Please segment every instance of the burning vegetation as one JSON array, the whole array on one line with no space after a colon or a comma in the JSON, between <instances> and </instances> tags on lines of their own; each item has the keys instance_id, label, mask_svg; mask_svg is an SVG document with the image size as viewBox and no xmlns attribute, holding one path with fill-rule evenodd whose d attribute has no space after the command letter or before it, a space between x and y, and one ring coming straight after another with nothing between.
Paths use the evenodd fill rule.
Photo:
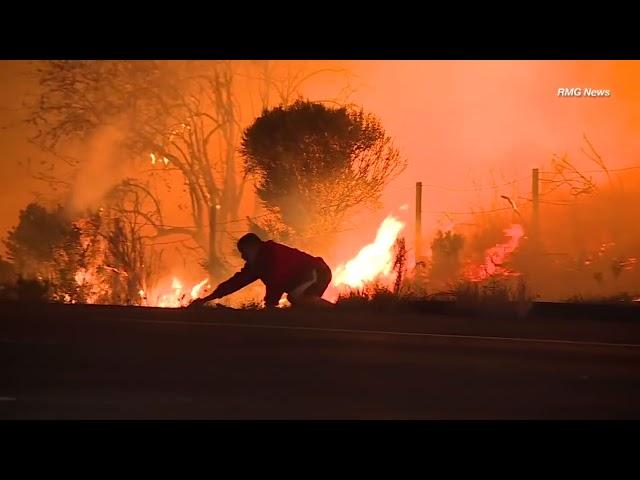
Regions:
<instances>
[{"instance_id":1,"label":"burning vegetation","mask_svg":"<svg viewBox=\"0 0 640 480\"><path fill-rule=\"evenodd\" d=\"M610 170L587 138L585 151L594 170L578 168L568 156L554 156L545 170L533 172L531 189L515 182L490 188L494 203L483 210L448 212L441 205L436 213L445 223L411 239L412 223L406 198L385 211L393 212L380 221L381 197L389 183L404 171L406 163L379 119L339 97L328 101L304 100L300 91L304 80L322 72L297 72L290 79L276 76L270 62L217 62L47 61L39 72L42 90L29 118L34 130L33 140L50 158L33 175L50 187L50 196L26 206L5 239L7 260L0 260L2 297L74 303L96 303L178 308L206 294L240 265L234 242L250 231L330 259L334 279L324 298L334 301L380 298L485 298L523 301L533 298L556 300L601 298L640 300L640 235L634 226L640 216L640 179L636 165L622 171ZM226 304L254 306L262 287L255 285L248 293L232 296ZM378 218L377 231L358 230L357 215ZM346 248L340 240L355 229L358 245Z\"/></svg>"}]
</instances>

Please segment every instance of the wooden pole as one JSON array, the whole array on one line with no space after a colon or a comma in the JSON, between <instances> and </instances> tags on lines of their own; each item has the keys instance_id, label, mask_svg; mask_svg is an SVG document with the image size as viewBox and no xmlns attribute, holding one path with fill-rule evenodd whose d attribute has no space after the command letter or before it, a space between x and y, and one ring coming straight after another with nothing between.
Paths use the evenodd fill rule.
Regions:
<instances>
[{"instance_id":1,"label":"wooden pole","mask_svg":"<svg viewBox=\"0 0 640 480\"><path fill-rule=\"evenodd\" d=\"M415 258L416 264L421 261L422 257L422 237L421 233L422 205L422 182L416 182L416 202L415 215L416 213L415 222Z\"/></svg>"},{"instance_id":2,"label":"wooden pole","mask_svg":"<svg viewBox=\"0 0 640 480\"><path fill-rule=\"evenodd\" d=\"M215 246L216 244L217 212L218 206L216 205L211 205L209 208L209 251L208 253L209 273L213 276L215 272L214 271L217 266L217 259Z\"/></svg>"},{"instance_id":3,"label":"wooden pole","mask_svg":"<svg viewBox=\"0 0 640 480\"><path fill-rule=\"evenodd\" d=\"M536 244L539 242L539 174L539 169L535 167L532 171L532 238Z\"/></svg>"}]
</instances>

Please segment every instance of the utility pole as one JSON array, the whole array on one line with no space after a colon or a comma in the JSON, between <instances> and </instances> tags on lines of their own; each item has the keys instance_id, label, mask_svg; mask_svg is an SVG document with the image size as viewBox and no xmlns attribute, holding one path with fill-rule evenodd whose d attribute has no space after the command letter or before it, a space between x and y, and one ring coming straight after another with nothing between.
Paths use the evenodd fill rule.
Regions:
<instances>
[{"instance_id":1,"label":"utility pole","mask_svg":"<svg viewBox=\"0 0 640 480\"><path fill-rule=\"evenodd\" d=\"M214 270L218 267L218 261L215 248L216 244L217 214L217 210L220 208L219 205L210 205L209 210L209 236L208 269L211 276L215 275L214 274Z\"/></svg>"},{"instance_id":2,"label":"utility pole","mask_svg":"<svg viewBox=\"0 0 640 480\"><path fill-rule=\"evenodd\" d=\"M532 171L532 239L536 245L539 243L539 169L535 167Z\"/></svg>"},{"instance_id":3,"label":"utility pole","mask_svg":"<svg viewBox=\"0 0 640 480\"><path fill-rule=\"evenodd\" d=\"M415 222L415 260L416 264L421 261L422 257L422 237L421 233L422 207L422 182L416 182L416 200L415 215L416 213Z\"/></svg>"}]
</instances>

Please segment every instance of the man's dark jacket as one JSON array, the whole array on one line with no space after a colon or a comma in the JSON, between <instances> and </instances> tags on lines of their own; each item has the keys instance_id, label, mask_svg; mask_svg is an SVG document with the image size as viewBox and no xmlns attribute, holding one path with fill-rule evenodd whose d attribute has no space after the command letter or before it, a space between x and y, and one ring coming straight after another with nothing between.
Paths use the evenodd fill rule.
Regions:
<instances>
[{"instance_id":1,"label":"man's dark jacket","mask_svg":"<svg viewBox=\"0 0 640 480\"><path fill-rule=\"evenodd\" d=\"M273 241L264 241L260 247L253 264L246 263L242 269L226 281L222 282L210 296L220 298L233 293L259 279L266 285L265 306L273 306L277 305L283 293L288 293L302 283L311 279L312 270L320 268L326 265L322 258L313 256L301 251Z\"/></svg>"}]
</instances>

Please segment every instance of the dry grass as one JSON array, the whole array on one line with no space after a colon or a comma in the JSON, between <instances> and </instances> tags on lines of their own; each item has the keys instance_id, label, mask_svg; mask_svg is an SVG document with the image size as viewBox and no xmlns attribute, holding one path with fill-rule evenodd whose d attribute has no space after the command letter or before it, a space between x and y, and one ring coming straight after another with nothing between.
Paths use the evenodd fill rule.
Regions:
<instances>
[{"instance_id":1,"label":"dry grass","mask_svg":"<svg viewBox=\"0 0 640 480\"><path fill-rule=\"evenodd\" d=\"M27 279L20 278L14 283L7 283L0 285L0 300L7 301L32 302L35 303L45 303L50 301L52 289L51 284L47 282L34 279Z\"/></svg>"},{"instance_id":2,"label":"dry grass","mask_svg":"<svg viewBox=\"0 0 640 480\"><path fill-rule=\"evenodd\" d=\"M460 313L485 316L485 315L501 317L506 316L515 316L519 318L526 316L531 307L533 299L527 288L525 281L521 277L514 282L507 278L491 278L482 282L461 281L455 287L452 293L456 308Z\"/></svg>"},{"instance_id":3,"label":"dry grass","mask_svg":"<svg viewBox=\"0 0 640 480\"><path fill-rule=\"evenodd\" d=\"M349 291L338 298L337 307L349 308L396 309L409 308L417 302L429 302L450 304L446 311L457 314L483 317L504 318L524 318L531 309L533 299L527 288L525 281L521 278L516 280L507 278L493 278L483 282L459 281L451 290L429 295L423 293L419 294L408 288L403 289L396 293L391 290L376 283L366 286L362 289Z\"/></svg>"},{"instance_id":4,"label":"dry grass","mask_svg":"<svg viewBox=\"0 0 640 480\"><path fill-rule=\"evenodd\" d=\"M618 304L623 303L636 304L640 304L640 293L632 294L626 292L609 296L594 296L574 295L566 300L567 303L590 304Z\"/></svg>"}]
</instances>

